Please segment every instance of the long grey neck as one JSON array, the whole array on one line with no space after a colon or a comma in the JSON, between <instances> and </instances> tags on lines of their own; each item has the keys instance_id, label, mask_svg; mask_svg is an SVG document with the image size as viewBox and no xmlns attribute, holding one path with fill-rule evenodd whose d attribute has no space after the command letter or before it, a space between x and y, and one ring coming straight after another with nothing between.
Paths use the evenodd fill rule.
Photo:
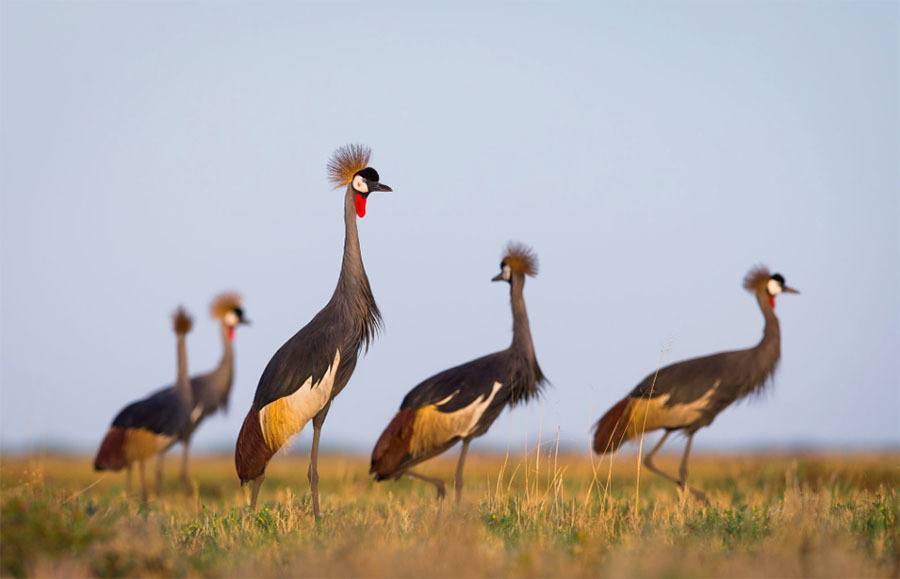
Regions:
<instances>
[{"instance_id":1,"label":"long grey neck","mask_svg":"<svg viewBox=\"0 0 900 579\"><path fill-rule=\"evenodd\" d=\"M354 198L355 193L351 186L348 186L345 196L344 218L345 222L345 240L342 267L338 282L333 295L329 303L329 307L339 309L342 319L350 323L345 336L348 346L356 348L367 347L381 326L381 316L374 299L362 260L357 225Z\"/></svg>"},{"instance_id":2,"label":"long grey neck","mask_svg":"<svg viewBox=\"0 0 900 579\"><path fill-rule=\"evenodd\" d=\"M759 307L764 317L765 322L763 336L761 340L755 348L759 355L761 364L770 364L774 366L780 356L780 329L779 322L769 302L769 298L768 293L764 290L756 291L756 296Z\"/></svg>"},{"instance_id":3,"label":"long grey neck","mask_svg":"<svg viewBox=\"0 0 900 579\"><path fill-rule=\"evenodd\" d=\"M345 236L342 266L337 286L332 300L339 298L352 299L357 297L361 290L368 290L369 284L362 260L357 225L354 200L355 193L350 185L348 187L345 196L344 218L345 226Z\"/></svg>"},{"instance_id":4,"label":"long grey neck","mask_svg":"<svg viewBox=\"0 0 900 579\"><path fill-rule=\"evenodd\" d=\"M185 335L179 334L177 337L177 367L176 390L179 396L186 405L190 406L192 403L192 394L188 370Z\"/></svg>"},{"instance_id":5,"label":"long grey neck","mask_svg":"<svg viewBox=\"0 0 900 579\"><path fill-rule=\"evenodd\" d=\"M513 315L513 336L511 348L524 356L528 359L533 361L535 358L535 351L532 339L531 331L523 293L525 281L524 275L518 273L514 273L511 280L510 291L512 315Z\"/></svg>"},{"instance_id":6,"label":"long grey neck","mask_svg":"<svg viewBox=\"0 0 900 579\"><path fill-rule=\"evenodd\" d=\"M228 368L233 365L234 351L232 339L229 336L228 326L224 322L221 326L221 332L223 344L223 354L218 367L220 369Z\"/></svg>"},{"instance_id":7,"label":"long grey neck","mask_svg":"<svg viewBox=\"0 0 900 579\"><path fill-rule=\"evenodd\" d=\"M219 363L213 373L215 375L223 378L215 384L219 390L217 394L220 398L226 395L230 389L231 385L231 378L233 374L234 360L234 350L233 341L229 336L229 329L227 325L223 323L221 325L221 333L223 345L223 353Z\"/></svg>"}]
</instances>

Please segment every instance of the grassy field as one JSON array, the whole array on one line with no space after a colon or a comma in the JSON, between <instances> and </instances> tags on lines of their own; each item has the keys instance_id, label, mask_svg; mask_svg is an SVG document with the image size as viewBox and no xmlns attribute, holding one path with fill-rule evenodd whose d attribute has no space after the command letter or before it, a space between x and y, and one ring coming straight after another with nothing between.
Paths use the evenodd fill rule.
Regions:
<instances>
[{"instance_id":1,"label":"grassy field","mask_svg":"<svg viewBox=\"0 0 900 579\"><path fill-rule=\"evenodd\" d=\"M641 470L639 492L634 454L593 462L588 455L559 455L546 451L516 456L472 455L468 463L464 500L457 509L449 499L439 508L432 487L410 480L377 484L368 479L366 457L325 455L320 469L324 517L318 525L311 520L304 456L282 456L272 462L257 514L246 511L244 493L237 484L230 457L199 457L194 463L195 492L183 495L174 477L174 456L161 500L153 496L148 506L124 494L124 475L99 476L91 471L87 457L25 457L1 459L0 559L3 576L385 576L583 576L624 577L765 576L896 577L900 571L898 516L900 509L900 454L719 455L698 453L692 465L692 483L706 491L712 503L708 507L681 496L671 484ZM423 471L451 480L456 454L429 464ZM677 456L661 457L659 464L673 473L677 467Z\"/></svg>"}]
</instances>

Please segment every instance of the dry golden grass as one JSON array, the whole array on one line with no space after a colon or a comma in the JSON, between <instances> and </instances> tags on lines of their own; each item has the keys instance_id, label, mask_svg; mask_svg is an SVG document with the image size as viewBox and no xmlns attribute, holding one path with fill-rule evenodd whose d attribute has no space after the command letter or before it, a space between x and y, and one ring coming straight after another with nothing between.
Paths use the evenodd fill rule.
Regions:
<instances>
[{"instance_id":1,"label":"dry golden grass","mask_svg":"<svg viewBox=\"0 0 900 579\"><path fill-rule=\"evenodd\" d=\"M636 510L636 456L619 454L612 463L575 455L555 455L552 448L525 456L472 455L467 463L465 496L459 509L449 500L439 509L432 488L417 481L374 483L368 478L366 457L327 454L320 463L323 519L318 525L311 520L305 457L279 456L271 464L257 514L248 512L229 457L199 458L193 462L194 496L182 495L171 468L163 497L146 506L124 494L124 475L106 475L99 482L86 457L35 457L2 459L1 569L4 576L306 576L421 577L545 576L664 577L735 576L891 577L899 574L898 517L899 454L697 455L692 463L691 481L711 497L708 507L680 495L672 484L644 471ZM450 481L456 454L433 461L422 470ZM659 465L673 473L677 468L677 457L660 457Z\"/></svg>"}]
</instances>

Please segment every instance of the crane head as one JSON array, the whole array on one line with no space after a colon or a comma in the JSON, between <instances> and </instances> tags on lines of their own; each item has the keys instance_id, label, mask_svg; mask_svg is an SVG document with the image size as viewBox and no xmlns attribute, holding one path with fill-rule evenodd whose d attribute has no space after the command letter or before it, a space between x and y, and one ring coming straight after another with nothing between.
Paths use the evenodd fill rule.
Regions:
<instances>
[{"instance_id":1,"label":"crane head","mask_svg":"<svg viewBox=\"0 0 900 579\"><path fill-rule=\"evenodd\" d=\"M750 270L744 279L744 288L758 295L767 297L770 306L774 309L775 305L776 296L782 293L800 294L799 291L786 285L784 276L779 273L771 274L766 266L759 265Z\"/></svg>"},{"instance_id":2,"label":"crane head","mask_svg":"<svg viewBox=\"0 0 900 579\"><path fill-rule=\"evenodd\" d=\"M352 187L354 191L354 200L357 216L361 218L365 216L367 199L370 194L374 192L391 192L392 188L384 184L380 183L380 179L377 171L371 167L366 167L355 174L351 182Z\"/></svg>"},{"instance_id":3,"label":"crane head","mask_svg":"<svg viewBox=\"0 0 900 579\"><path fill-rule=\"evenodd\" d=\"M537 275L538 269L538 261L537 256L533 249L521 243L514 242L510 242L505 249L500 265L500 273L491 280L494 281L504 281L512 283L513 275L517 274L522 276L527 275L533 277Z\"/></svg>"},{"instance_id":4,"label":"crane head","mask_svg":"<svg viewBox=\"0 0 900 579\"><path fill-rule=\"evenodd\" d=\"M231 292L226 292L217 296L210 305L210 313L213 318L220 321L227 334L229 339L234 339L236 325L249 325L250 321L245 318L244 311L242 307L242 299L239 294Z\"/></svg>"},{"instance_id":5,"label":"crane head","mask_svg":"<svg viewBox=\"0 0 900 579\"><path fill-rule=\"evenodd\" d=\"M329 161L327 166L329 178L336 187L340 187L349 185L352 189L354 197L354 204L357 215L360 219L365 216L367 198L371 193L380 191L384 192L393 191L390 187L380 183L380 179L377 171L369 165L372 150L366 146L358 144L349 144L337 149Z\"/></svg>"},{"instance_id":6,"label":"crane head","mask_svg":"<svg viewBox=\"0 0 900 579\"><path fill-rule=\"evenodd\" d=\"M782 293L799 294L800 292L794 288L786 285L784 276L778 272L770 276L766 284L766 291L768 295L770 305L774 310L775 304L775 299L777 295Z\"/></svg>"},{"instance_id":7,"label":"crane head","mask_svg":"<svg viewBox=\"0 0 900 579\"><path fill-rule=\"evenodd\" d=\"M189 314L183 307L179 306L172 316L173 322L173 329L176 334L182 336L190 332L193 324L192 318Z\"/></svg>"}]
</instances>

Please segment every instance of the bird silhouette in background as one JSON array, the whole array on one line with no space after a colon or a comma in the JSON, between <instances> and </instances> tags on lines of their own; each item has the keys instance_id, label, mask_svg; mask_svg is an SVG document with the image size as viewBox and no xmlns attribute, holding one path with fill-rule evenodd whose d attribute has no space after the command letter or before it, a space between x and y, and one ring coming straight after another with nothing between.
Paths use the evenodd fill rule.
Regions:
<instances>
[{"instance_id":1,"label":"bird silhouette in background","mask_svg":"<svg viewBox=\"0 0 900 579\"><path fill-rule=\"evenodd\" d=\"M537 275L537 257L531 249L523 245L511 243L507 248L500 264L500 273L491 280L509 283L513 323L513 338L509 348L449 369L427 379L411 390L403 400L399 410L379 438L372 453L370 473L379 481L400 478L403 474L435 485L439 500L445 496L444 481L412 471L414 466L446 451L458 442L462 442L455 478L455 501L460 501L463 485L463 469L470 442L475 438L485 434L504 408L527 402L539 395L546 381L536 358L523 293L526 277Z\"/></svg>"},{"instance_id":2,"label":"bird silhouette in background","mask_svg":"<svg viewBox=\"0 0 900 579\"><path fill-rule=\"evenodd\" d=\"M360 351L369 346L382 322L363 264L356 221L365 216L368 197L373 193L392 191L381 182L377 171L369 166L370 150L362 145L349 145L336 150L328 165L329 178L338 187L345 187L344 200L345 237L342 266L336 287L330 300L318 314L283 345L270 360L260 378L252 406L243 423L236 443L235 456L236 470L242 484L251 482L251 508L255 509L258 495L269 460L290 438L300 432L309 419L313 421L313 436L308 474L314 518L320 518L317 462L321 429L332 401L347 384L355 368Z\"/></svg>"},{"instance_id":3,"label":"bird silhouette in background","mask_svg":"<svg viewBox=\"0 0 900 579\"><path fill-rule=\"evenodd\" d=\"M131 481L130 472L132 463L138 462L142 497L145 502L148 497L144 461L166 450L182 437L190 425L190 414L192 406L192 391L189 377L185 338L192 326L192 319L183 308L178 308L173 317L173 327L177 340L177 375L174 387L161 390L148 397L128 405L116 415L101 444L94 462L94 467L96 471L129 469L128 481L129 491Z\"/></svg>"},{"instance_id":4,"label":"bird silhouette in background","mask_svg":"<svg viewBox=\"0 0 900 579\"><path fill-rule=\"evenodd\" d=\"M701 428L710 425L719 413L736 401L762 391L771 381L780 357L780 327L775 312L776 298L783 293L800 293L786 284L784 277L779 273L771 274L763 265L750 270L744 280L744 288L754 294L765 321L762 340L755 346L748 349L724 352L674 363L648 375L624 398L607 411L595 426L593 450L599 454L614 452L625 440L640 437L643 433L663 429L664 435L642 461L649 470L692 492L698 499L707 500L703 493L687 486L689 457L694 435ZM683 431L687 437L677 479L657 468L653 462L654 457L672 432Z\"/></svg>"},{"instance_id":5,"label":"bird silhouette in background","mask_svg":"<svg viewBox=\"0 0 900 579\"><path fill-rule=\"evenodd\" d=\"M234 377L234 342L238 325L250 325L244 314L241 295L231 292L224 292L215 297L210 305L210 316L219 323L221 337L223 344L223 353L219 364L209 372L191 377L191 384L193 399L190 426L184 433L180 440L182 444L181 481L186 491L192 490L188 471L191 439L202 421L219 410L227 411L228 404ZM157 489L162 488L164 453L160 453L157 460Z\"/></svg>"}]
</instances>

